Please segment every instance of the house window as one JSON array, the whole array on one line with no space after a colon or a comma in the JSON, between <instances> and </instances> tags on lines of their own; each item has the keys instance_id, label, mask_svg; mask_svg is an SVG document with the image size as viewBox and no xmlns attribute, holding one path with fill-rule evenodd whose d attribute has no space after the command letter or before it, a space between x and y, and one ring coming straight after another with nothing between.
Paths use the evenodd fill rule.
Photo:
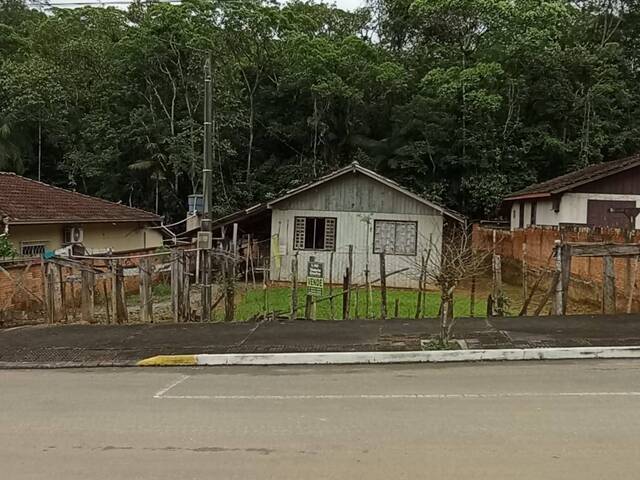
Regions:
<instances>
[{"instance_id":1,"label":"house window","mask_svg":"<svg viewBox=\"0 0 640 480\"><path fill-rule=\"evenodd\" d=\"M336 219L323 217L295 217L294 249L299 250L335 250L336 230Z\"/></svg>"},{"instance_id":2,"label":"house window","mask_svg":"<svg viewBox=\"0 0 640 480\"><path fill-rule=\"evenodd\" d=\"M537 206L537 202L535 201L534 200L531 204L530 221L530 225L536 225Z\"/></svg>"},{"instance_id":3,"label":"house window","mask_svg":"<svg viewBox=\"0 0 640 480\"><path fill-rule=\"evenodd\" d=\"M417 222L399 221L375 220L374 225L374 253L382 253L396 255L416 255L417 245Z\"/></svg>"},{"instance_id":4,"label":"house window","mask_svg":"<svg viewBox=\"0 0 640 480\"><path fill-rule=\"evenodd\" d=\"M45 241L29 241L27 242L21 242L21 255L27 257L38 257L44 254L46 248L47 242Z\"/></svg>"}]
</instances>

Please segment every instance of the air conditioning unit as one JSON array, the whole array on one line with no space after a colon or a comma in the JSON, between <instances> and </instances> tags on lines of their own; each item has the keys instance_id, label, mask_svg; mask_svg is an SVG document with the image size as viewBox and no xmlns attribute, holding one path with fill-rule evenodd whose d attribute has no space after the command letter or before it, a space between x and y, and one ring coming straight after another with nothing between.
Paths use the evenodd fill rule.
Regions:
<instances>
[{"instance_id":1,"label":"air conditioning unit","mask_svg":"<svg viewBox=\"0 0 640 480\"><path fill-rule=\"evenodd\" d=\"M69 227L64 230L64 244L79 244L83 242L83 229L80 227Z\"/></svg>"}]
</instances>

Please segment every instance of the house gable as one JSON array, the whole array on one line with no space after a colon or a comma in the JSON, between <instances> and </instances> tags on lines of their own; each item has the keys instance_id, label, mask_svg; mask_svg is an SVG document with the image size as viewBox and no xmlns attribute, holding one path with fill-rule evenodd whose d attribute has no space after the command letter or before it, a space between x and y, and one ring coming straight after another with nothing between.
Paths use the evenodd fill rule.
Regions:
<instances>
[{"instance_id":1,"label":"house gable","mask_svg":"<svg viewBox=\"0 0 640 480\"><path fill-rule=\"evenodd\" d=\"M626 171L618 173L578 186L570 191L574 192L585 193L619 194L624 195L640 195L640 165Z\"/></svg>"},{"instance_id":2,"label":"house gable","mask_svg":"<svg viewBox=\"0 0 640 480\"><path fill-rule=\"evenodd\" d=\"M357 171L353 171L319 184L311 188L283 200L274 203L273 209L347 212L364 212L433 215L441 215L441 211L402 192Z\"/></svg>"}]
</instances>

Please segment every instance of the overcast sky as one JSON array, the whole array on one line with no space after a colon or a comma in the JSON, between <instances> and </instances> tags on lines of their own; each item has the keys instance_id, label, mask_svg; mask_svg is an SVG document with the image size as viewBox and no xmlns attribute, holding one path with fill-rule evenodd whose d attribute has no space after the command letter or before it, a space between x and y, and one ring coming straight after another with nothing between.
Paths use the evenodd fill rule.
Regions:
<instances>
[{"instance_id":1,"label":"overcast sky","mask_svg":"<svg viewBox=\"0 0 640 480\"><path fill-rule=\"evenodd\" d=\"M350 10L361 6L365 4L365 0L335 0L336 4L339 8L345 9L349 9Z\"/></svg>"},{"instance_id":2,"label":"overcast sky","mask_svg":"<svg viewBox=\"0 0 640 480\"><path fill-rule=\"evenodd\" d=\"M323 0L325 4L326 3L335 3L339 8L347 10L352 10L361 6L365 4L366 0ZM67 3L76 5L76 2L82 2L83 5L86 2L91 3L100 4L100 0L50 0L51 4L59 5ZM38 4L38 0L32 0L31 3L34 4ZM109 5L109 0L103 0L105 4ZM278 0L282 2L287 0ZM316 0L318 2L322 0L317 0Z\"/></svg>"}]
</instances>

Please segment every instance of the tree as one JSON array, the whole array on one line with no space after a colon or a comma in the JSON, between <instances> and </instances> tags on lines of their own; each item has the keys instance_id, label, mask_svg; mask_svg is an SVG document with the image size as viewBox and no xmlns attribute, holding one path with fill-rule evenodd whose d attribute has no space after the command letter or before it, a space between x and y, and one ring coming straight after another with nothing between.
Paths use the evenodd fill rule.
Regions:
<instances>
[{"instance_id":1,"label":"tree","mask_svg":"<svg viewBox=\"0 0 640 480\"><path fill-rule=\"evenodd\" d=\"M455 317L453 308L455 291L461 284L485 273L488 267L489 252L477 252L472 247L471 230L465 225L456 224L448 225L439 241L428 239L423 239L421 249L423 253L422 258L413 262L413 270L415 274L428 284L436 286L440 292L440 330L439 341L444 346L448 346L455 324Z\"/></svg>"}]
</instances>

